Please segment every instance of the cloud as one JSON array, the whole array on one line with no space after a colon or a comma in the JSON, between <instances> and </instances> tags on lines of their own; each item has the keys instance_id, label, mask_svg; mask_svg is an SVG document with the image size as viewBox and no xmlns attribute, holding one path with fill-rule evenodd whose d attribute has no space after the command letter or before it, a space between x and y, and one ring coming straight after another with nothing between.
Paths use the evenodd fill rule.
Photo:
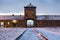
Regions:
<instances>
[{"instance_id":1,"label":"cloud","mask_svg":"<svg viewBox=\"0 0 60 40\"><path fill-rule=\"evenodd\" d=\"M24 10L24 6L29 5L27 4L32 3L32 5L37 6L37 13L40 14L41 13L45 14L52 13L50 14L55 13L53 14L58 13L60 13L59 9L60 11L60 0L0 0L0 13L10 13L8 12L17 13L25 11Z\"/></svg>"}]
</instances>

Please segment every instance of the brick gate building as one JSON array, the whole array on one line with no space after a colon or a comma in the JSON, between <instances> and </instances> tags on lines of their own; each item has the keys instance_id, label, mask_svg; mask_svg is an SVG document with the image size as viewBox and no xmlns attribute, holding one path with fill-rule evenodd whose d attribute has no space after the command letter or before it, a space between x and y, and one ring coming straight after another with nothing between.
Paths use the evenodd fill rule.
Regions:
<instances>
[{"instance_id":1,"label":"brick gate building","mask_svg":"<svg viewBox=\"0 0 60 40\"><path fill-rule=\"evenodd\" d=\"M24 7L24 11L25 15L24 16L20 15L1 15L0 18L0 27L55 27L60 26L60 15L36 15L36 6L31 5L31 2L30 4ZM27 23L30 19L33 23L33 25L28 25ZM30 21L30 23L31 23L31 22Z\"/></svg>"}]
</instances>

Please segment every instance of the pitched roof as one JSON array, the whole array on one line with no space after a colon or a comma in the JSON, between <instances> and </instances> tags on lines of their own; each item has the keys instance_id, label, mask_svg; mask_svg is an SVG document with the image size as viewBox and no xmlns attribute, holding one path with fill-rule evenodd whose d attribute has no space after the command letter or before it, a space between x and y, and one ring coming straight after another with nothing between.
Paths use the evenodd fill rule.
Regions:
<instances>
[{"instance_id":1,"label":"pitched roof","mask_svg":"<svg viewBox=\"0 0 60 40\"><path fill-rule=\"evenodd\" d=\"M28 5L24 7L35 7L37 6L33 6L31 3Z\"/></svg>"},{"instance_id":2,"label":"pitched roof","mask_svg":"<svg viewBox=\"0 0 60 40\"><path fill-rule=\"evenodd\" d=\"M60 15L36 15L36 20L60 20ZM0 15L0 20L24 20L24 15L13 15L15 16L11 15Z\"/></svg>"},{"instance_id":3,"label":"pitched roof","mask_svg":"<svg viewBox=\"0 0 60 40\"><path fill-rule=\"evenodd\" d=\"M1 15L0 18L0 20L23 20L24 18L24 16L17 15L11 16L13 15Z\"/></svg>"},{"instance_id":4,"label":"pitched roof","mask_svg":"<svg viewBox=\"0 0 60 40\"><path fill-rule=\"evenodd\" d=\"M36 16L36 20L60 20L60 15L38 15L40 16Z\"/></svg>"}]
</instances>

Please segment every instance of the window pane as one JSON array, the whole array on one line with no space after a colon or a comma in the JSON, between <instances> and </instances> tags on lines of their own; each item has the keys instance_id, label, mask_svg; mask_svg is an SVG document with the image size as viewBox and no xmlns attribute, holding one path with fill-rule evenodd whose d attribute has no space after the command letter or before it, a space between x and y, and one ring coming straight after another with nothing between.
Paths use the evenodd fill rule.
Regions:
<instances>
[{"instance_id":1,"label":"window pane","mask_svg":"<svg viewBox=\"0 0 60 40\"><path fill-rule=\"evenodd\" d=\"M1 25L4 25L4 22L1 22Z\"/></svg>"}]
</instances>

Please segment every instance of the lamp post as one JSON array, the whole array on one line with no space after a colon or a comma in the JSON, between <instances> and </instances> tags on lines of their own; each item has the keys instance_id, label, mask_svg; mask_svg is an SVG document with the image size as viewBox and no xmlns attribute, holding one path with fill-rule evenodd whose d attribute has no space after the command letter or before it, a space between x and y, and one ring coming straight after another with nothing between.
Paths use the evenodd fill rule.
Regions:
<instances>
[{"instance_id":1,"label":"lamp post","mask_svg":"<svg viewBox=\"0 0 60 40\"><path fill-rule=\"evenodd\" d=\"M12 20L13 23L16 23L18 21L16 20Z\"/></svg>"}]
</instances>

